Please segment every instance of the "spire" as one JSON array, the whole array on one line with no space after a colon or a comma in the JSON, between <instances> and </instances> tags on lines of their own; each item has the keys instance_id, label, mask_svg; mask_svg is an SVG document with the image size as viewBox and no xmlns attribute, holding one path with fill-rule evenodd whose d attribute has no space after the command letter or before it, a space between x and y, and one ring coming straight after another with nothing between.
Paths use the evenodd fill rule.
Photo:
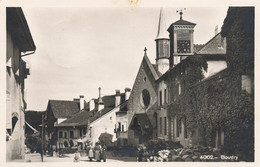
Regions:
<instances>
[{"instance_id":1,"label":"spire","mask_svg":"<svg viewBox=\"0 0 260 167\"><path fill-rule=\"evenodd\" d=\"M161 39L169 39L169 37L166 30L166 25L165 20L164 11L161 7L160 11L159 22L158 26L158 30L156 40Z\"/></svg>"}]
</instances>

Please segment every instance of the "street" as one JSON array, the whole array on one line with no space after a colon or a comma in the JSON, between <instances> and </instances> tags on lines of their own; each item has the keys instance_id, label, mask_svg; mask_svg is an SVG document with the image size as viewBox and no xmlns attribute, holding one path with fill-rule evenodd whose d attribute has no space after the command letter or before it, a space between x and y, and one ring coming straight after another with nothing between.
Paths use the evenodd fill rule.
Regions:
<instances>
[{"instance_id":1,"label":"street","mask_svg":"<svg viewBox=\"0 0 260 167\"><path fill-rule=\"evenodd\" d=\"M74 156L74 154L63 154L62 156L58 157L48 156L44 155L43 160L43 162L73 162ZM32 154L26 154L25 158L24 160L20 159L14 160L9 162L41 162L41 155L38 153L34 153ZM83 156L80 158L80 162L74 162L77 163L91 162L88 158L87 156ZM110 162L123 162L123 161L111 159L108 159L105 161ZM94 162L96 161L91 161ZM102 162L103 164L103 161Z\"/></svg>"}]
</instances>

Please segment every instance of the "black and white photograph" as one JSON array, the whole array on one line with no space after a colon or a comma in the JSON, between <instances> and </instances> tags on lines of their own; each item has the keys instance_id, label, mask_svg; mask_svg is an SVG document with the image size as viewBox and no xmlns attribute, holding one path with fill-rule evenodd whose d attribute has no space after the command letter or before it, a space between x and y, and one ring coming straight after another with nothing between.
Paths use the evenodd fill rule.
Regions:
<instances>
[{"instance_id":1,"label":"black and white photograph","mask_svg":"<svg viewBox=\"0 0 260 167\"><path fill-rule=\"evenodd\" d=\"M57 5L49 6L13 4L1 6L1 20L1 34L4 38L3 57L4 63L1 70L1 81L4 85L2 116L5 120L3 127L5 131L4 151L6 164L18 163L24 164L37 162L41 164L53 162L93 165L106 164L113 162L146 162L144 164L159 162L224 162L227 166L235 162L254 164L256 159L255 100L255 57L256 7L252 5L192 6L186 3L175 6L173 2L166 5L142 6L142 1L125 0L127 5L95 6L79 5L73 6Z\"/></svg>"}]
</instances>

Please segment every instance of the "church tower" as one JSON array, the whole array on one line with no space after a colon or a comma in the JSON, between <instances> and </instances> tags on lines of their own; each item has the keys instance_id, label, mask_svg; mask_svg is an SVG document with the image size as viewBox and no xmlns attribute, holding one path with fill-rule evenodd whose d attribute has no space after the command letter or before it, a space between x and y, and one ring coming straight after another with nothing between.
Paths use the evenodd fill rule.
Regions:
<instances>
[{"instance_id":1,"label":"church tower","mask_svg":"<svg viewBox=\"0 0 260 167\"><path fill-rule=\"evenodd\" d=\"M182 19L182 17L183 13L181 9L179 13L180 15L180 20L176 21L177 22L172 23L168 29L169 34L170 38L170 67L172 67L178 64L181 60L186 58L188 56L193 55L194 51L193 47L194 45L193 40L193 36L194 28L196 24L194 23L189 22Z\"/></svg>"},{"instance_id":2,"label":"church tower","mask_svg":"<svg viewBox=\"0 0 260 167\"><path fill-rule=\"evenodd\" d=\"M158 28L157 36L155 40L156 42L156 63L158 71L162 74L164 74L169 68L169 36L166 30L166 26L165 21L163 8L162 10L161 8L160 12Z\"/></svg>"}]
</instances>

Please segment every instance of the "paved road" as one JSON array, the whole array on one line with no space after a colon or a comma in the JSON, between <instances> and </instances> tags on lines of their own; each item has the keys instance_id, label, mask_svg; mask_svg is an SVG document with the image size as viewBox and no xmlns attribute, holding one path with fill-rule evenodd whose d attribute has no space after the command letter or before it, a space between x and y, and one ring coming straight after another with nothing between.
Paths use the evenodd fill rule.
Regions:
<instances>
[{"instance_id":1,"label":"paved road","mask_svg":"<svg viewBox=\"0 0 260 167\"><path fill-rule=\"evenodd\" d=\"M65 154L62 156L58 157L54 157L44 156L43 161L44 162L73 162L74 156L74 154ZM14 160L10 162L41 162L41 158L40 154L36 153L32 154L26 154L25 159L26 160ZM90 162L87 156L85 156L80 158L80 162L77 163L85 163L87 162L91 163L95 162L93 163L99 163L94 161L92 162ZM124 161L109 159L107 159L107 162L122 162ZM103 163L105 162L100 162Z\"/></svg>"}]
</instances>

